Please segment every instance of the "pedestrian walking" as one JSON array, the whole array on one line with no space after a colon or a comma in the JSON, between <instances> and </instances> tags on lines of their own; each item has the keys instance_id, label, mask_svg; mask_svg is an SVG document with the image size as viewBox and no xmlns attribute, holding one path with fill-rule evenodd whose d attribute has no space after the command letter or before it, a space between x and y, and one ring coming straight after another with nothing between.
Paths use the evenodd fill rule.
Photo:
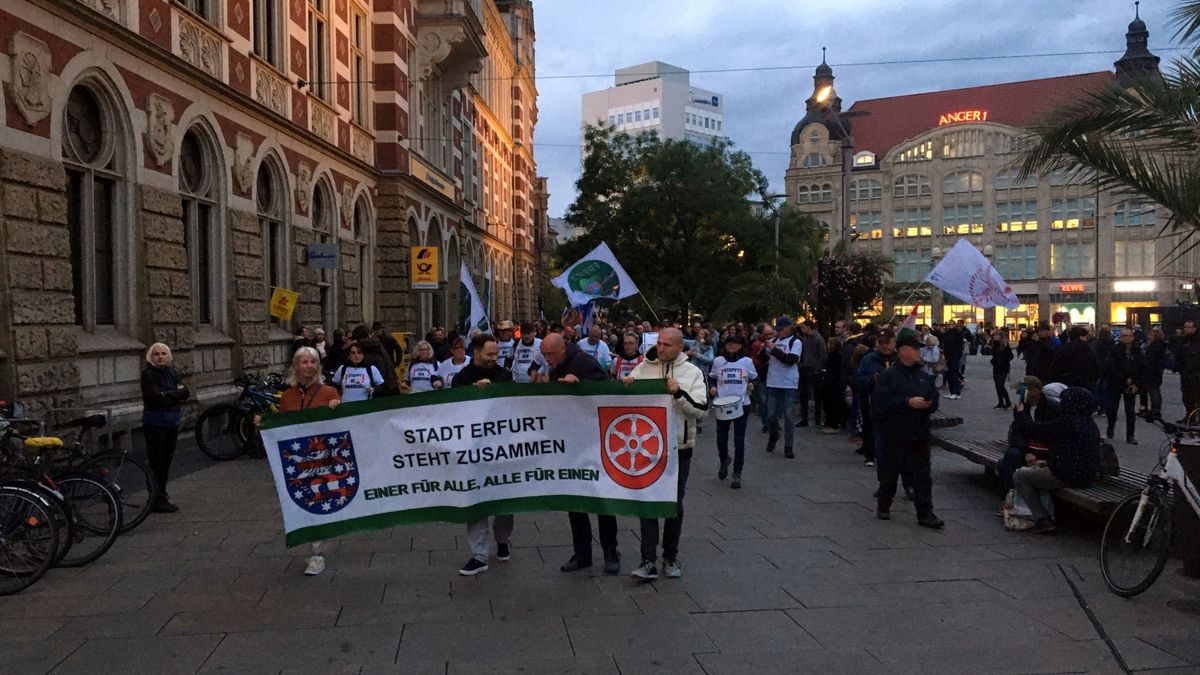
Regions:
<instances>
[{"instance_id":1,"label":"pedestrian walking","mask_svg":"<svg viewBox=\"0 0 1200 675\"><path fill-rule=\"evenodd\" d=\"M794 433L797 391L799 386L799 361L802 355L803 344L798 337L792 335L793 325L788 318L782 318L775 325L776 338L762 346L769 358L766 383L768 392L767 402L768 412L768 433L767 452L773 452L780 437L780 422L782 417L785 458L794 458Z\"/></svg>"},{"instance_id":2,"label":"pedestrian walking","mask_svg":"<svg viewBox=\"0 0 1200 675\"><path fill-rule=\"evenodd\" d=\"M825 417L825 422L822 432L826 434L834 434L846 424L848 409L846 401L846 386L842 380L842 362L841 341L836 337L830 339L827 344L827 355L824 368L825 376L822 381L821 403L824 409Z\"/></svg>"},{"instance_id":3,"label":"pedestrian walking","mask_svg":"<svg viewBox=\"0 0 1200 675\"><path fill-rule=\"evenodd\" d=\"M434 352L430 343L423 340L417 343L413 358L409 366L405 384L409 393L419 393L442 388L444 384L443 378L438 371L438 362L434 356Z\"/></svg>"},{"instance_id":4,"label":"pedestrian walking","mask_svg":"<svg viewBox=\"0 0 1200 675\"><path fill-rule=\"evenodd\" d=\"M630 374L636 366L644 360L644 356L640 352L640 340L637 334L633 332L626 332L622 338L620 353L612 360L611 373L615 379L622 379Z\"/></svg>"},{"instance_id":5,"label":"pedestrian walking","mask_svg":"<svg viewBox=\"0 0 1200 675\"><path fill-rule=\"evenodd\" d=\"M453 379L469 362L466 353L464 340L460 337L455 337L450 344L451 357L439 363L438 372L442 376L445 387L449 389L452 385Z\"/></svg>"},{"instance_id":6,"label":"pedestrian walking","mask_svg":"<svg viewBox=\"0 0 1200 675\"><path fill-rule=\"evenodd\" d=\"M384 385L384 379L376 366L365 363L365 357L361 345L353 344L349 350L347 363L336 370L333 376L333 382L340 387L340 396L342 401L347 403L368 400L372 395L376 387Z\"/></svg>"},{"instance_id":7,"label":"pedestrian walking","mask_svg":"<svg viewBox=\"0 0 1200 675\"><path fill-rule=\"evenodd\" d=\"M1106 438L1113 439L1119 406L1124 403L1126 422L1126 444L1137 445L1135 434L1136 416L1136 395L1143 386L1146 378L1146 369L1144 356L1134 343L1133 329L1125 328L1121 330L1119 341L1109 352L1104 372L1104 378L1108 393L1107 426Z\"/></svg>"},{"instance_id":8,"label":"pedestrian walking","mask_svg":"<svg viewBox=\"0 0 1200 675\"><path fill-rule=\"evenodd\" d=\"M732 420L717 420L717 442L719 461L718 480L726 480L730 466L730 458L728 448L730 428L733 428L734 454L732 460L732 476L730 488L740 489L744 464L746 427L749 419L750 394L757 376L754 364L745 353L743 336L732 334L726 338L721 355L716 357L709 372L710 386L709 394L711 398L736 397L741 400L742 408L740 416Z\"/></svg>"},{"instance_id":9,"label":"pedestrian walking","mask_svg":"<svg viewBox=\"0 0 1200 675\"><path fill-rule=\"evenodd\" d=\"M1007 389L1007 383L1014 355L1007 338L1002 331L997 330L993 338L991 350L991 362L993 379L998 400L995 409L1006 409L1011 407L1011 401Z\"/></svg>"},{"instance_id":10,"label":"pedestrian walking","mask_svg":"<svg viewBox=\"0 0 1200 675\"><path fill-rule=\"evenodd\" d=\"M1161 388L1167 353L1165 338L1162 329L1155 327L1149 333L1149 339L1144 348L1146 373L1145 378L1145 386L1140 393L1140 404L1142 408L1149 408L1156 418L1161 418L1162 402Z\"/></svg>"},{"instance_id":11,"label":"pedestrian walking","mask_svg":"<svg viewBox=\"0 0 1200 675\"><path fill-rule=\"evenodd\" d=\"M521 323L522 336L514 346L510 360L500 363L512 372L514 382L521 383L528 383L537 379L546 374L549 369L541 352L541 346L542 338L537 337L537 333L532 323Z\"/></svg>"},{"instance_id":12,"label":"pedestrian walking","mask_svg":"<svg viewBox=\"0 0 1200 675\"><path fill-rule=\"evenodd\" d=\"M886 455L878 492L876 515L880 520L888 520L902 469L907 468L912 477L913 499L916 508L917 522L922 526L935 529L943 527L945 523L933 513L930 447L931 430L930 415L937 410L939 394L933 379L922 369L920 361L921 343L912 335L897 340L897 362L880 374L872 396L872 409L882 422L883 440Z\"/></svg>"},{"instance_id":13,"label":"pedestrian walking","mask_svg":"<svg viewBox=\"0 0 1200 675\"><path fill-rule=\"evenodd\" d=\"M167 492L167 483L183 417L182 403L189 398L190 392L183 382L181 373L173 364L172 352L165 343L157 342L150 346L145 355L146 365L142 371L140 380L143 403L142 430L147 452L149 466L157 484L158 494L151 510L158 513L175 513L180 509L171 501Z\"/></svg>"},{"instance_id":14,"label":"pedestrian walking","mask_svg":"<svg viewBox=\"0 0 1200 675\"><path fill-rule=\"evenodd\" d=\"M669 578L679 578L682 574L678 556L684 510L684 496L696 435L695 426L697 421L707 413L708 407L706 376L687 360L683 352L683 336L677 328L669 327L661 330L654 348L648 351L646 358L623 382L627 384L640 379L665 379L668 392L673 396L676 414L678 466L677 515L664 521L662 528L663 573ZM640 523L641 535L641 564L632 572L632 576L644 579L656 579L658 575L657 558L660 530L658 519L643 518Z\"/></svg>"}]
</instances>

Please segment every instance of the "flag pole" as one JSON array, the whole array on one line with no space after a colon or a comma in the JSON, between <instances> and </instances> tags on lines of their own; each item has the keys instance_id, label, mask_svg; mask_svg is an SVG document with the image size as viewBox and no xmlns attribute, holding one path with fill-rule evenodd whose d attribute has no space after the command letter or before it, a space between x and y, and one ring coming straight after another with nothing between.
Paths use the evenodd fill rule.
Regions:
<instances>
[{"instance_id":1,"label":"flag pole","mask_svg":"<svg viewBox=\"0 0 1200 675\"><path fill-rule=\"evenodd\" d=\"M658 316L655 312L653 308L645 297L643 293L639 290L638 294L643 300L646 304L656 322L661 323L661 321Z\"/></svg>"}]
</instances>

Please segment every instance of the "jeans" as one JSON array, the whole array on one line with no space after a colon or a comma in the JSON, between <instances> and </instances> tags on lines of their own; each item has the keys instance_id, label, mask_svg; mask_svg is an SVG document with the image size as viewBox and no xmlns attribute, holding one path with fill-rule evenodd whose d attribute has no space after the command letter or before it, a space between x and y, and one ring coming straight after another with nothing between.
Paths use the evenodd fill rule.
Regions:
<instances>
[{"instance_id":1,"label":"jeans","mask_svg":"<svg viewBox=\"0 0 1200 675\"><path fill-rule=\"evenodd\" d=\"M580 512L569 512L568 516L571 529L574 554L582 560L588 561L592 560L592 532L589 514ZM616 517L611 515L597 515L599 538L602 550L616 549L617 544L617 524Z\"/></svg>"},{"instance_id":2,"label":"jeans","mask_svg":"<svg viewBox=\"0 0 1200 675\"><path fill-rule=\"evenodd\" d=\"M758 413L764 432L768 427L768 415L767 410L768 404L767 387L760 385L755 387L751 393L751 399Z\"/></svg>"},{"instance_id":3,"label":"jeans","mask_svg":"<svg viewBox=\"0 0 1200 675\"><path fill-rule=\"evenodd\" d=\"M1007 389L1007 384L1008 372L994 372L993 376L996 392L998 399L998 405L1004 405L1011 406L1011 401Z\"/></svg>"},{"instance_id":4,"label":"jeans","mask_svg":"<svg viewBox=\"0 0 1200 675\"><path fill-rule=\"evenodd\" d=\"M733 472L736 476L742 472L745 452L745 435L750 413L744 411L740 417L734 420L717 420L717 444L720 461L724 464L729 462L728 444L729 430L732 425L734 433L734 443Z\"/></svg>"},{"instance_id":5,"label":"jeans","mask_svg":"<svg viewBox=\"0 0 1200 675\"><path fill-rule=\"evenodd\" d=\"M677 515L673 518L665 519L662 528L662 550L664 559L670 561L677 560L684 511L683 504L685 489L689 473L692 450L680 450L678 473L677 504ZM640 519L641 540L641 556L644 561L656 561L659 539L659 519L644 519Z\"/></svg>"},{"instance_id":6,"label":"jeans","mask_svg":"<svg viewBox=\"0 0 1200 675\"><path fill-rule=\"evenodd\" d=\"M485 517L467 524L467 535L469 547L473 557L478 561L486 564L489 559L489 519ZM514 528L514 515L495 515L492 523L496 543L509 543L511 534Z\"/></svg>"},{"instance_id":7,"label":"jeans","mask_svg":"<svg viewBox=\"0 0 1200 675\"><path fill-rule=\"evenodd\" d=\"M962 390L962 373L960 368L961 364L961 357L956 359L947 361L948 369L945 374L945 378L951 395L960 395Z\"/></svg>"},{"instance_id":8,"label":"jeans","mask_svg":"<svg viewBox=\"0 0 1200 675\"><path fill-rule=\"evenodd\" d=\"M1050 517L1041 501L1041 494L1054 491L1065 485L1055 477L1049 468L1043 467L1024 467L1017 470L1013 477L1015 488L1030 511L1034 520L1042 520Z\"/></svg>"},{"instance_id":9,"label":"jeans","mask_svg":"<svg viewBox=\"0 0 1200 675\"><path fill-rule=\"evenodd\" d=\"M820 425L822 416L820 395L822 382L821 371L813 367L800 367L799 372L800 377L798 387L799 417L802 424L808 424L809 401L812 400L814 404L814 425Z\"/></svg>"},{"instance_id":10,"label":"jeans","mask_svg":"<svg viewBox=\"0 0 1200 675\"><path fill-rule=\"evenodd\" d=\"M1161 384L1156 385L1149 385L1141 390L1139 394L1139 402L1142 407L1147 407L1153 412L1155 416L1161 416L1162 405Z\"/></svg>"},{"instance_id":11,"label":"jeans","mask_svg":"<svg viewBox=\"0 0 1200 675\"><path fill-rule=\"evenodd\" d=\"M1112 438L1115 431L1118 409L1123 400L1126 420L1126 438L1134 437L1136 417L1136 409L1135 400L1137 394L1109 391L1109 406L1106 411L1108 423L1107 430L1107 437Z\"/></svg>"},{"instance_id":12,"label":"jeans","mask_svg":"<svg viewBox=\"0 0 1200 675\"><path fill-rule=\"evenodd\" d=\"M148 459L148 463L157 485L161 499L166 497L166 488L170 468L176 449L179 431L179 427L146 425L142 429Z\"/></svg>"},{"instance_id":13,"label":"jeans","mask_svg":"<svg viewBox=\"0 0 1200 675\"><path fill-rule=\"evenodd\" d=\"M780 417L783 416L783 432L785 449L792 449L794 445L794 433L797 390L767 387L768 405L768 417L767 421L770 437L778 439L780 432Z\"/></svg>"},{"instance_id":14,"label":"jeans","mask_svg":"<svg viewBox=\"0 0 1200 675\"><path fill-rule=\"evenodd\" d=\"M1026 464L1025 459L1026 450L1011 445L1006 451L1003 457L997 464L997 473L1000 479L1003 494L1007 495L1008 491L1013 489L1013 474Z\"/></svg>"},{"instance_id":15,"label":"jeans","mask_svg":"<svg viewBox=\"0 0 1200 675\"><path fill-rule=\"evenodd\" d=\"M877 504L882 511L889 509L894 499L898 483L902 470L906 469L912 474L913 482L914 502L918 519L933 513L930 447L928 440L907 440L905 441L887 441L886 446L886 468L881 478Z\"/></svg>"}]
</instances>

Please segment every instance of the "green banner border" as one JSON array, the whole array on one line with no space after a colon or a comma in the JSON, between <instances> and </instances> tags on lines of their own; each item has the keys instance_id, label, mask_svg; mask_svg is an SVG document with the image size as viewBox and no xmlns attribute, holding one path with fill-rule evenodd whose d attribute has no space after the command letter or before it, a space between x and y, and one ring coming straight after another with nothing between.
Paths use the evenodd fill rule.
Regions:
<instances>
[{"instance_id":1,"label":"green banner border","mask_svg":"<svg viewBox=\"0 0 1200 675\"><path fill-rule=\"evenodd\" d=\"M402 408L520 396L578 396L611 395L636 396L667 394L665 379L636 380L629 385L616 381L579 382L574 384L556 383L535 384L497 383L485 387L465 386L412 394L391 396L341 405L334 409L323 407L285 413L264 415L261 429L270 429L306 423L323 421Z\"/></svg>"},{"instance_id":2,"label":"green banner border","mask_svg":"<svg viewBox=\"0 0 1200 675\"><path fill-rule=\"evenodd\" d=\"M492 515L534 512L565 512L570 511L642 518L675 518L677 506L675 502L648 502L567 495L553 495L514 498L484 502L467 507L430 507L382 513L325 524L300 528L287 533L285 538L286 546L291 547L311 542L336 538L354 532L383 529L396 526L440 521L444 522L467 523Z\"/></svg>"}]
</instances>

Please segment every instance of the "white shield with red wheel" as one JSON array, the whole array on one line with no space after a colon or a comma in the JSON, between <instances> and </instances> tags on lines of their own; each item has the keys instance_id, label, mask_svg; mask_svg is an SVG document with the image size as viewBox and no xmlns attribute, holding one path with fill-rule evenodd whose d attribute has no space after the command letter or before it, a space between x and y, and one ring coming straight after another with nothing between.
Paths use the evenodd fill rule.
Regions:
<instances>
[{"instance_id":1,"label":"white shield with red wheel","mask_svg":"<svg viewBox=\"0 0 1200 675\"><path fill-rule=\"evenodd\" d=\"M663 407L602 407L598 409L601 435L601 461L608 475L616 484L629 489L643 489L655 484L663 474L667 466L668 442L667 411Z\"/></svg>"}]
</instances>

